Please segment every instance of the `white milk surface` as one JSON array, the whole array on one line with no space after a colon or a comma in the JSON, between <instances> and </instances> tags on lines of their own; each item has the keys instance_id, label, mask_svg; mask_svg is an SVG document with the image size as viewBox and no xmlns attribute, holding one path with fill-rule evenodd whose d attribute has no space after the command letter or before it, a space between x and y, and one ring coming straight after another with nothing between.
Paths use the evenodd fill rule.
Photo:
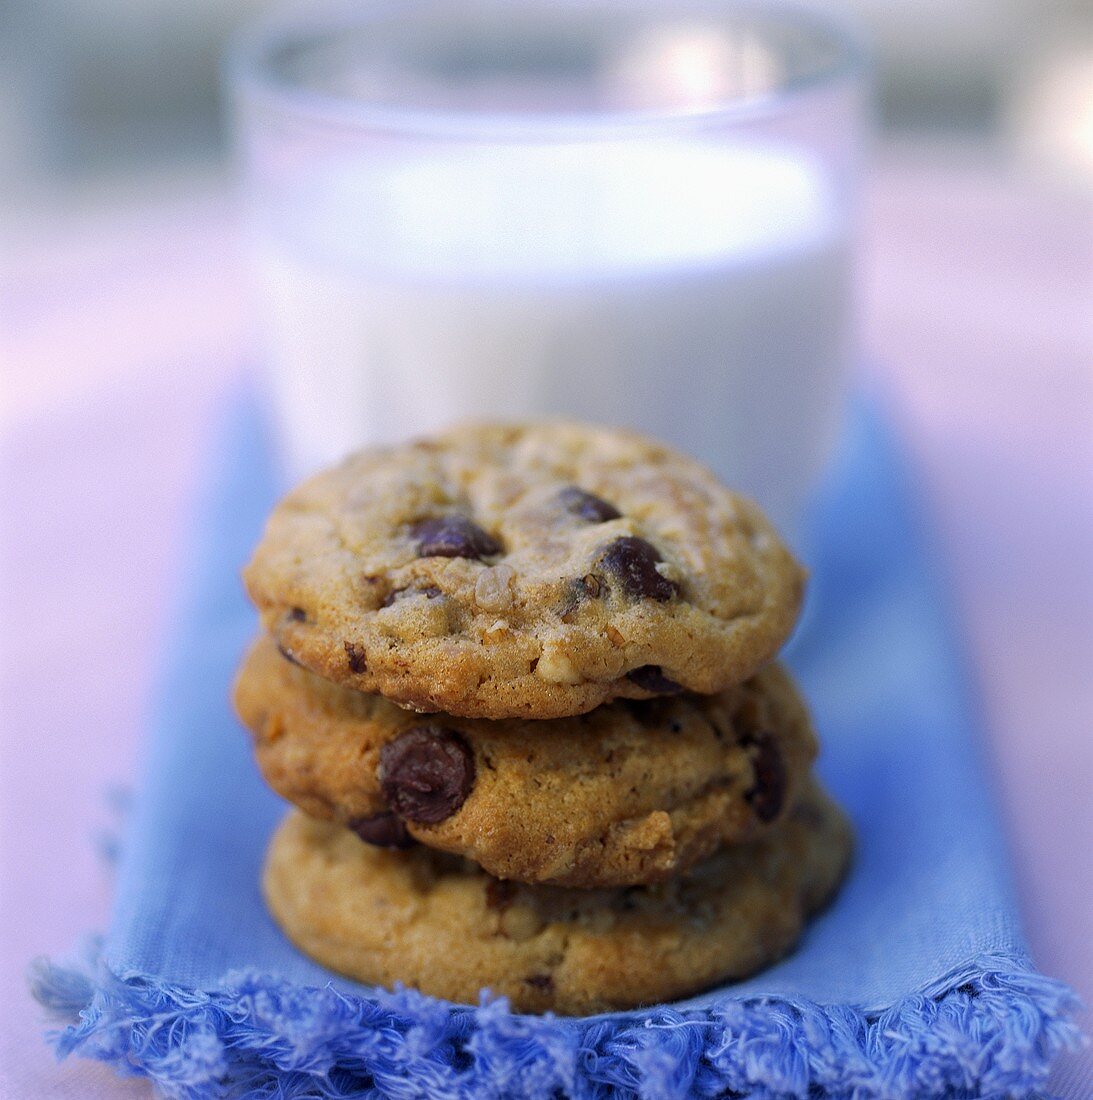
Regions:
<instances>
[{"instance_id":1,"label":"white milk surface","mask_svg":"<svg viewBox=\"0 0 1093 1100\"><path fill-rule=\"evenodd\" d=\"M636 427L666 439L714 466L728 481L755 496L782 522L790 522L824 459L835 429L847 334L847 251L844 229L817 177L800 160L773 150L729 148L690 142L499 146L419 158L316 163L294 189L257 218L258 267L265 299L271 380L290 476L299 477L365 443L394 441L464 417L557 414Z\"/></svg>"}]
</instances>

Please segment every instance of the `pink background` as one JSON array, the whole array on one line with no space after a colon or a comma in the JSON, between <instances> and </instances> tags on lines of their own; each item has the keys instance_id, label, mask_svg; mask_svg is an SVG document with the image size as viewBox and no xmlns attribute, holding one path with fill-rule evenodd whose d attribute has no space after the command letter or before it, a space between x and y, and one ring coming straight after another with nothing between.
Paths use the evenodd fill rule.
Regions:
<instances>
[{"instance_id":1,"label":"pink background","mask_svg":"<svg viewBox=\"0 0 1093 1100\"><path fill-rule=\"evenodd\" d=\"M112 822L103 792L132 782L182 566L198 480L218 404L254 348L231 210L217 185L197 182L182 190L55 210L20 226L3 285L4 400L0 410L3 511L0 773L0 1097L98 1098L147 1095L149 1087L80 1061L57 1066L40 1039L41 1014L25 992L24 969L33 955L66 953L84 933L107 924L111 880L93 842ZM1071 982L1093 1003L1091 838L1093 834L1093 388L1090 303L1093 298L1093 235L1087 199L1041 181L1015 178L989 165L911 149L887 155L878 172L868 214L863 275L865 347L919 471L967 640L972 675L989 734L988 759L1000 793L1032 949L1041 968ZM1066 1060L1053 1085L1070 1097L1088 1096L1093 1076L1089 1053Z\"/></svg>"}]
</instances>

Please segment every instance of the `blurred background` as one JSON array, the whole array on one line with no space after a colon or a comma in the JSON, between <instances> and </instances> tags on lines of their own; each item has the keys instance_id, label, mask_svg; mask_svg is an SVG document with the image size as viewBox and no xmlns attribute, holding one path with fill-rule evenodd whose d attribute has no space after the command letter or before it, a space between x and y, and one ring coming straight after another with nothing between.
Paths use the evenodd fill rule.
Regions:
<instances>
[{"instance_id":1,"label":"blurred background","mask_svg":"<svg viewBox=\"0 0 1093 1100\"><path fill-rule=\"evenodd\" d=\"M161 0L10 0L4 5L0 57L0 146L4 153L4 185L8 199L44 198L43 191L98 184L132 173L207 168L218 163L222 146L218 66L225 39L244 20L270 7L268 0L192 0L184 5ZM821 6L857 19L873 41L878 65L879 113L885 135L926 133L981 146L1063 173L1093 173L1093 17L1085 0L853 0L830 0Z\"/></svg>"},{"instance_id":2,"label":"blurred background","mask_svg":"<svg viewBox=\"0 0 1093 1100\"><path fill-rule=\"evenodd\" d=\"M232 29L268 6L259 0L8 0L0 8L0 524L0 871L0 997L22 1006L0 1036L0 1096L112 1096L139 1092L84 1065L53 1068L24 992L23 967L35 953L65 951L85 929L105 924L110 880L92 854L72 851L72 840L107 826L102 790L130 783L178 582L217 410L254 352L255 336L226 158L218 63ZM860 23L874 44L878 123L871 153L861 254L861 384L881 393L911 456L966 639L972 680L989 737L984 749L1000 790L1034 955L1044 970L1073 982L1093 1004L1093 964L1089 943L1093 873L1085 838L1093 834L1093 295L1093 9L1086 0L829 0L825 6ZM1080 1059L1062 1073L1079 1092Z\"/></svg>"}]
</instances>

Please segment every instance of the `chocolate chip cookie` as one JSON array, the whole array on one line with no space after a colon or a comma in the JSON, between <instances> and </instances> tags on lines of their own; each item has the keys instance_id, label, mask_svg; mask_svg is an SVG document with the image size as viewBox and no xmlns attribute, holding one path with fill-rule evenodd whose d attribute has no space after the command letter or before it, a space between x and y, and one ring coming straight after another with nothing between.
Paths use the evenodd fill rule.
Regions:
<instances>
[{"instance_id":1,"label":"chocolate chip cookie","mask_svg":"<svg viewBox=\"0 0 1093 1100\"><path fill-rule=\"evenodd\" d=\"M364 844L349 830L293 812L274 837L263 877L267 903L284 932L299 948L325 966L363 982L388 986L401 981L432 995L463 1003L475 1003L483 987L508 997L517 1011L591 1014L681 998L727 980L745 977L791 950L808 916L827 901L843 876L851 848L851 829L839 810L815 788L774 829L753 844L726 848L685 875L655 886L602 890L504 884L464 860L420 847L408 852L387 851Z\"/></svg>"},{"instance_id":2,"label":"chocolate chip cookie","mask_svg":"<svg viewBox=\"0 0 1093 1100\"><path fill-rule=\"evenodd\" d=\"M746 841L778 821L798 798L817 748L808 715L786 671L772 664L743 684L712 696L682 695L646 701L617 701L582 716L534 722L525 719L491 720L415 715L382 699L328 682L283 657L267 636L254 645L240 672L235 693L237 711L255 736L257 760L267 783L310 815L346 824L372 845L403 848L415 842L470 858L499 878L587 887L657 882L705 858L721 844Z\"/></svg>"},{"instance_id":3,"label":"chocolate chip cookie","mask_svg":"<svg viewBox=\"0 0 1093 1100\"><path fill-rule=\"evenodd\" d=\"M700 464L630 431L550 421L524 425L474 424L404 446L365 450L301 485L276 507L244 578L266 628L289 656L327 679L421 710L488 718L573 716L617 697L644 699L685 689L710 695L744 680L775 655L793 627L802 597L803 572L754 504L727 489Z\"/></svg>"}]
</instances>

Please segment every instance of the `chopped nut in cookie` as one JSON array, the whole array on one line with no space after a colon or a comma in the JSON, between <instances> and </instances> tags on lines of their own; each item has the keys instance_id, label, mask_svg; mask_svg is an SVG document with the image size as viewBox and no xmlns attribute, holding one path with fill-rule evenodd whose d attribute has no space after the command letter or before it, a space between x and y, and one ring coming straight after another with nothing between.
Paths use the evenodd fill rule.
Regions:
<instances>
[{"instance_id":1,"label":"chopped nut in cookie","mask_svg":"<svg viewBox=\"0 0 1093 1100\"><path fill-rule=\"evenodd\" d=\"M515 577L515 572L511 566L502 563L496 566L485 569L476 580L474 593L477 607L490 613L499 613L508 610L513 603L512 583Z\"/></svg>"},{"instance_id":2,"label":"chopped nut in cookie","mask_svg":"<svg viewBox=\"0 0 1093 1100\"><path fill-rule=\"evenodd\" d=\"M535 669L535 674L548 682L567 684L575 684L580 682L582 678L570 657L562 646L554 642L549 642L544 645L543 652Z\"/></svg>"}]
</instances>

